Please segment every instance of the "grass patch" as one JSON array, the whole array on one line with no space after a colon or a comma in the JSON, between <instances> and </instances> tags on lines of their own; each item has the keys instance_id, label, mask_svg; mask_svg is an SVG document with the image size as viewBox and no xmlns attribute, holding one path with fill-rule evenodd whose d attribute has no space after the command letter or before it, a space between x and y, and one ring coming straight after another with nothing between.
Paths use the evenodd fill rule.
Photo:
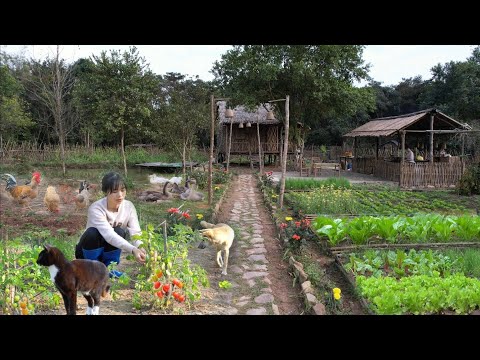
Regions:
<instances>
[{"instance_id":1,"label":"grass patch","mask_svg":"<svg viewBox=\"0 0 480 360\"><path fill-rule=\"evenodd\" d=\"M475 277L480 279L480 249L449 249L442 252L453 259L451 260L459 259L456 263L457 271L462 272L467 276Z\"/></svg>"},{"instance_id":2,"label":"grass patch","mask_svg":"<svg viewBox=\"0 0 480 360\"><path fill-rule=\"evenodd\" d=\"M342 178L330 177L325 180L307 179L286 178L285 183L285 190L306 190L320 188L341 189L347 189L351 188L351 185L347 178Z\"/></svg>"}]
</instances>

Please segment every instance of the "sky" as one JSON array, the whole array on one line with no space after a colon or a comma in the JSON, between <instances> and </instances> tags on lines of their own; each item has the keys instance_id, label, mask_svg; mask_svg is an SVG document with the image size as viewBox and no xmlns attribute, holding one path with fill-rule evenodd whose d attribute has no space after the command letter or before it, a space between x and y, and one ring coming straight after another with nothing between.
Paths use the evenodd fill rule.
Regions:
<instances>
[{"instance_id":1,"label":"sky","mask_svg":"<svg viewBox=\"0 0 480 360\"><path fill-rule=\"evenodd\" d=\"M368 45L363 52L364 61L371 64L370 74L375 81L381 82L383 86L396 85L404 78L411 78L421 74L423 81L431 77L430 69L439 63L443 64L450 61L465 61L472 53L475 45ZM185 75L198 76L203 80L208 81L213 79L213 75L209 72L213 65L214 61L221 59L221 55L233 47L227 45L137 45L138 52L149 64L152 71L157 74L164 74L168 72L177 72ZM123 51L128 50L129 46L113 45L61 45L61 57L68 61L74 61L83 57L87 58L93 54L98 56L102 50L118 50ZM56 50L56 45L0 45L2 51L13 54L18 54L22 51L27 58L43 59L47 56L53 57ZM365 82L358 85L365 85Z\"/></svg>"}]
</instances>

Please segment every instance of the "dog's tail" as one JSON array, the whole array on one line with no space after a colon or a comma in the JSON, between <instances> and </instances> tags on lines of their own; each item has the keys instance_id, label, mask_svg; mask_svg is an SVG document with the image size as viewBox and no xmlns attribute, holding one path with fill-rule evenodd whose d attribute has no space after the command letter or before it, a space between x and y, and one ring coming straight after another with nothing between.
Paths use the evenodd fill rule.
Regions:
<instances>
[{"instance_id":1,"label":"dog's tail","mask_svg":"<svg viewBox=\"0 0 480 360\"><path fill-rule=\"evenodd\" d=\"M210 228L214 228L215 226L215 224L212 224L205 221L201 221L200 224L203 228L207 229Z\"/></svg>"}]
</instances>

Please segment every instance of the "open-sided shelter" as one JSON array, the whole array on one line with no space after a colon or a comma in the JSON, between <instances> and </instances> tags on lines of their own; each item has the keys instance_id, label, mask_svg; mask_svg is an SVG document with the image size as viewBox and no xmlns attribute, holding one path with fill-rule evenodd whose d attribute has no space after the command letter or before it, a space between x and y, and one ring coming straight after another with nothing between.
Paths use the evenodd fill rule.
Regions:
<instances>
[{"instance_id":1,"label":"open-sided shelter","mask_svg":"<svg viewBox=\"0 0 480 360\"><path fill-rule=\"evenodd\" d=\"M283 144L283 123L274 117L272 110L269 115L270 108L269 104L260 106L253 112L246 110L244 106L240 106L233 108L233 117L226 117L225 114L227 109L225 101L217 101L218 126L217 146L218 152L217 156L218 160L225 159L228 152L230 129L232 134L230 155L258 155L258 141L257 126L259 127L262 156L277 160L279 159Z\"/></svg>"},{"instance_id":2,"label":"open-sided shelter","mask_svg":"<svg viewBox=\"0 0 480 360\"><path fill-rule=\"evenodd\" d=\"M447 187L454 186L465 171L464 137L471 131L471 127L456 120L435 109L428 109L423 111L397 116L387 117L374 119L344 135L344 148L350 148L353 153L352 166L352 171L374 175L392 181L398 181L401 187ZM406 162L405 157L405 151L408 146L415 154L414 162ZM457 143L456 148L446 149L447 144Z\"/></svg>"}]
</instances>

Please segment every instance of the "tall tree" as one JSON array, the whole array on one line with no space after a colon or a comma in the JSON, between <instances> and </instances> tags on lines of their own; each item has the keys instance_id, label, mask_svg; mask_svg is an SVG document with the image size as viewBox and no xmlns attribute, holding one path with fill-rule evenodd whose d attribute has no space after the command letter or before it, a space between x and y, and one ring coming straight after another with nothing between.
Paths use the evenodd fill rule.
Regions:
<instances>
[{"instance_id":1,"label":"tall tree","mask_svg":"<svg viewBox=\"0 0 480 360\"><path fill-rule=\"evenodd\" d=\"M26 105L21 99L20 94L22 90L21 85L12 75L8 67L0 63L0 148L3 147L3 140L17 140L25 130L33 125L31 118L26 109Z\"/></svg>"},{"instance_id":2,"label":"tall tree","mask_svg":"<svg viewBox=\"0 0 480 360\"><path fill-rule=\"evenodd\" d=\"M88 80L92 73L95 65L91 59L81 58L75 62L72 69L72 73L75 79L75 83L72 95L72 102L75 109L75 113L78 114L78 138L80 138L87 148L92 148L96 142L100 143L104 138L103 130L95 127L95 115L93 109L94 96L88 96L88 88Z\"/></svg>"},{"instance_id":3,"label":"tall tree","mask_svg":"<svg viewBox=\"0 0 480 360\"><path fill-rule=\"evenodd\" d=\"M67 136L74 126L74 122L68 114L69 110L67 103L67 98L70 94L73 84L73 78L71 74L71 67L67 66L64 60L60 58L60 46L57 45L56 52L54 59L48 58L43 64L33 61L31 72L27 79L31 86L30 89L35 99L39 102L46 108L53 119L53 129L58 139L60 147L63 173L65 176L66 170L65 148L66 146Z\"/></svg>"},{"instance_id":4,"label":"tall tree","mask_svg":"<svg viewBox=\"0 0 480 360\"><path fill-rule=\"evenodd\" d=\"M125 137L127 132L143 131L143 122L152 115L154 99L158 90L158 79L150 70L144 58L139 55L136 47L132 47L123 53L110 49L110 56L103 50L99 56L92 56L93 66L83 79L79 87L77 95L85 99L84 104L88 104L89 110L93 114L96 128L103 129L109 133L118 135L123 159L124 171L127 177L127 171L125 151Z\"/></svg>"},{"instance_id":5,"label":"tall tree","mask_svg":"<svg viewBox=\"0 0 480 360\"><path fill-rule=\"evenodd\" d=\"M438 107L452 116L464 121L468 121L480 118L480 46L477 46L473 51L470 58L463 62L450 62L443 65L439 64L435 66L431 69L433 76L425 95L425 101L432 106Z\"/></svg>"},{"instance_id":6,"label":"tall tree","mask_svg":"<svg viewBox=\"0 0 480 360\"><path fill-rule=\"evenodd\" d=\"M168 149L176 150L182 158L184 165L192 150L199 140L196 134L208 128L210 119L208 110L209 106L208 97L210 87L208 83L197 78L188 78L184 75L176 73L167 73L163 78L161 96L164 102L163 104L160 117L161 121L158 127L157 139L159 144Z\"/></svg>"},{"instance_id":7,"label":"tall tree","mask_svg":"<svg viewBox=\"0 0 480 360\"><path fill-rule=\"evenodd\" d=\"M422 110L421 96L424 91L425 87L425 82L423 81L421 76L417 76L413 78L402 79L402 80L399 84L395 86L395 90L397 93L398 99L398 103L397 105L399 114L403 114L410 113Z\"/></svg>"},{"instance_id":8,"label":"tall tree","mask_svg":"<svg viewBox=\"0 0 480 360\"><path fill-rule=\"evenodd\" d=\"M296 122L302 122L314 129L325 124L328 118L355 114L359 109L374 110L374 94L370 88L357 88L353 86L354 80L368 79L368 65L364 65L362 55L364 46L350 45L339 46L328 45L249 45L235 47L222 56L222 60L214 63L212 71L215 76L215 83L222 88L222 94L233 97L232 102L249 105L253 108L257 104L291 95L290 100L290 118L294 129ZM278 106L277 113L281 119L284 116L282 106Z\"/></svg>"}]
</instances>

